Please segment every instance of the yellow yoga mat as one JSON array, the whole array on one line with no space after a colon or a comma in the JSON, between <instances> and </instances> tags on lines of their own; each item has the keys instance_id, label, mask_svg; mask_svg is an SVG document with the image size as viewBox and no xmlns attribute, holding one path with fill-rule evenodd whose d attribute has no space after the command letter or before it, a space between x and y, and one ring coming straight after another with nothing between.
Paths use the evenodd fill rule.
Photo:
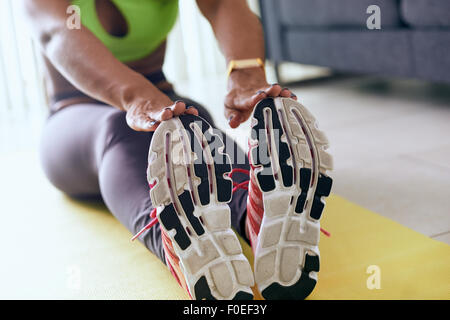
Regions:
<instances>
[{"instance_id":1,"label":"yellow yoga mat","mask_svg":"<svg viewBox=\"0 0 450 320\"><path fill-rule=\"evenodd\" d=\"M66 197L52 187L40 171L36 155L27 153L0 157L0 212L1 216L0 233L0 298L79 299L187 299L186 295L162 263L139 243L133 243L129 241L131 235L101 204L77 202ZM350 202L336 195L331 195L327 201L322 226L331 233L331 238L321 236L320 247L322 260L318 284L309 299L450 299L450 246L431 239ZM246 253L251 260L251 250L245 246Z\"/></svg>"}]
</instances>

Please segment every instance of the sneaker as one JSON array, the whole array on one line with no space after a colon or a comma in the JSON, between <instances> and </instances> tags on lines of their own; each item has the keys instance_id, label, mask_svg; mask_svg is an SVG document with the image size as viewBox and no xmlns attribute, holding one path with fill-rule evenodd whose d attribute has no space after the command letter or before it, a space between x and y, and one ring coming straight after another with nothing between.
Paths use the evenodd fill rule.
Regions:
<instances>
[{"instance_id":1,"label":"sneaker","mask_svg":"<svg viewBox=\"0 0 450 320\"><path fill-rule=\"evenodd\" d=\"M152 221L135 238L158 222L160 223L166 262L172 274L193 299L201 300L232 299L254 299L251 288L254 284L253 274L249 262L243 254L239 241L231 227L230 209L227 204L232 198L232 180L228 176L231 171L229 156L223 152L223 142L204 119L191 115L184 115L161 123L153 135L149 153L148 179L151 199L155 209L152 213Z\"/></svg>"},{"instance_id":2,"label":"sneaker","mask_svg":"<svg viewBox=\"0 0 450 320\"><path fill-rule=\"evenodd\" d=\"M313 116L301 104L290 98L267 98L256 104L252 118L252 132L249 140L250 180L248 191L246 230L250 239L255 258L254 269L255 280L263 297L267 299L305 299L312 291L316 285L320 257L318 245L321 231L326 232L320 228L320 220L324 206L323 198L329 195L333 180L327 175L327 171L332 169L332 158L325 150L329 144L323 132L318 130Z\"/></svg>"}]
</instances>

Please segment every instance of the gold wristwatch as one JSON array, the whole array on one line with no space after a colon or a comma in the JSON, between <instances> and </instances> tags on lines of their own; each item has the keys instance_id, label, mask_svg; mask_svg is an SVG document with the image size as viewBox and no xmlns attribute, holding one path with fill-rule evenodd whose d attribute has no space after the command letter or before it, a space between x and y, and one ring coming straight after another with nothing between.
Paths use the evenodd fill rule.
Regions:
<instances>
[{"instance_id":1,"label":"gold wristwatch","mask_svg":"<svg viewBox=\"0 0 450 320\"><path fill-rule=\"evenodd\" d=\"M256 67L260 67L264 68L264 63L262 59L260 58L254 58L252 59L232 60L230 61L228 65L227 75L229 78L229 76L233 70L243 69Z\"/></svg>"}]
</instances>

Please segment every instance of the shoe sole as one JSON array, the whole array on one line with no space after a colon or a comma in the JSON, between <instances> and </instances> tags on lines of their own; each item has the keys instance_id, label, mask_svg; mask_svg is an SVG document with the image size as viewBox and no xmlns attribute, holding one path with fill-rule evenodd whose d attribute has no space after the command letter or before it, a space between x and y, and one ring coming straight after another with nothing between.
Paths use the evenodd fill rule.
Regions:
<instances>
[{"instance_id":1,"label":"shoe sole","mask_svg":"<svg viewBox=\"0 0 450 320\"><path fill-rule=\"evenodd\" d=\"M300 103L288 98L267 98L258 103L253 113L251 138L249 139L250 159L258 185L263 194L264 213L258 237L255 253L255 280L263 297L267 299L304 299L312 292L318 279L317 274L320 267L320 255L318 246L320 234L320 220L324 206L323 198L329 195L333 180L325 174L332 169L332 157L324 151L328 146L328 141L323 132L318 130L315 119Z\"/></svg>"},{"instance_id":2,"label":"shoe sole","mask_svg":"<svg viewBox=\"0 0 450 320\"><path fill-rule=\"evenodd\" d=\"M231 171L229 155L223 153L223 143L219 136L213 133L210 125L202 118L190 115L185 115L161 123L153 135L149 153L148 181L152 186L150 194L152 202L157 209L158 220L172 242L175 252L180 260L180 265L193 299L201 300L232 299L253 299L251 287L255 284L250 264L244 255L238 239L231 228L230 209L227 204L232 198L232 180L225 175Z\"/></svg>"}]
</instances>

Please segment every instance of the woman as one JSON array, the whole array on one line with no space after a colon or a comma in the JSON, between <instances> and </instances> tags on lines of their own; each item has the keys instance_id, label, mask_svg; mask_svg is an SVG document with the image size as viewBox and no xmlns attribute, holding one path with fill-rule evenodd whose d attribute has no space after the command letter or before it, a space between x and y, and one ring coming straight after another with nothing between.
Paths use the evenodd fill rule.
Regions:
<instances>
[{"instance_id":1,"label":"woman","mask_svg":"<svg viewBox=\"0 0 450 320\"><path fill-rule=\"evenodd\" d=\"M114 215L133 233L149 229L141 238L146 247L167 263L175 277L193 298L250 298L253 279L247 261L238 253L239 262L233 262L234 270L229 267L234 258L228 255L213 267L211 261L198 267L210 268L200 276L194 273L187 259L195 260L195 254L187 258L183 256L177 238L163 222L161 228L150 228L162 216L153 208L169 204L152 203L156 198L156 190L149 198L149 186L154 187L156 183L151 175L152 161L147 162L149 147L157 127L183 120L188 122L201 121L207 126L214 124L208 112L195 102L177 95L162 73L166 38L176 19L178 7L177 0L24 0L24 9L31 23L33 35L43 52L46 66L51 112L43 133L41 155L44 171L53 184L68 195L80 198L101 197ZM267 97L295 97L290 90L267 84L261 61L265 61L262 29L258 19L242 0L197 0L198 7L210 23L230 68L224 113L231 128L235 128L248 119L257 103ZM249 167L247 159L245 163L232 165L239 170L232 178L244 189L236 190L230 203L232 225L246 240L247 192L244 181L249 179L245 172ZM77 5L81 10L81 29L71 29L66 26L68 5ZM205 257L210 249L197 245L197 257ZM147 183L144 172L149 166L149 180ZM226 194L230 185L216 192ZM233 149L238 153L242 153L234 143ZM228 288L231 279L232 289Z\"/></svg>"}]
</instances>

